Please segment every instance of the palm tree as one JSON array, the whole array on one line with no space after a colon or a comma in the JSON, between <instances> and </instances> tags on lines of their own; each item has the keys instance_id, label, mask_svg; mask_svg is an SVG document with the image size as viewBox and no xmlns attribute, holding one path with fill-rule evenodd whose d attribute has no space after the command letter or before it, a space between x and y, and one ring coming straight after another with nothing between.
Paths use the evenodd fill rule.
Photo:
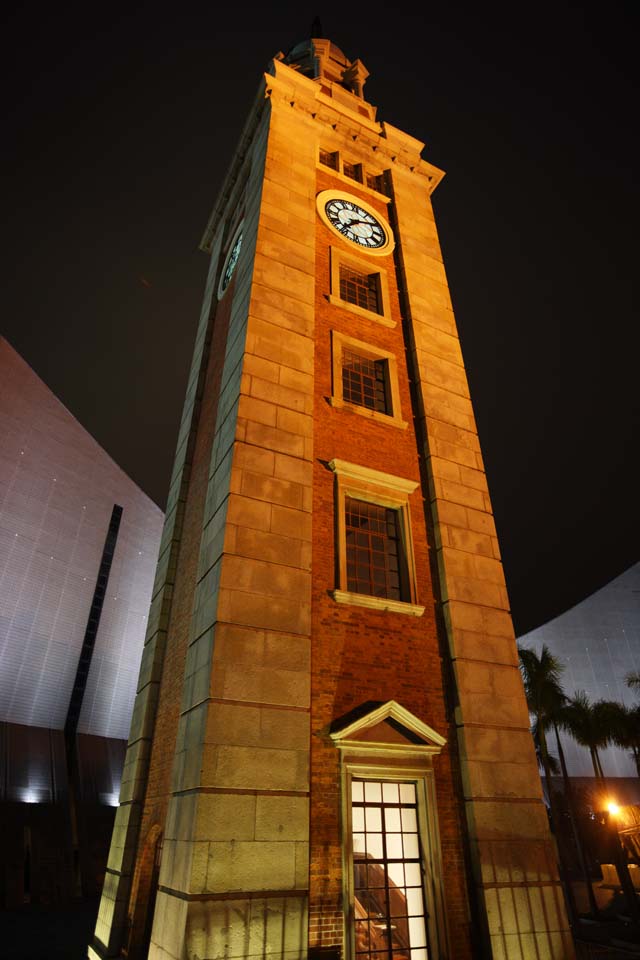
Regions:
<instances>
[{"instance_id":1,"label":"palm tree","mask_svg":"<svg viewBox=\"0 0 640 960\"><path fill-rule=\"evenodd\" d=\"M563 666L558 658L553 655L544 643L539 656L533 649L518 647L521 669L528 709L534 720L532 732L538 758L543 768L547 785L552 822L557 835L560 825L560 817L552 787L552 774L557 768L557 761L549 754L547 742L547 733L552 727L566 700L560 681ZM559 867L570 916L576 919L577 911L572 888L560 856Z\"/></svg>"},{"instance_id":2,"label":"palm tree","mask_svg":"<svg viewBox=\"0 0 640 960\"><path fill-rule=\"evenodd\" d=\"M627 674L625 678L625 682L628 687L632 689L640 690L640 671L632 671Z\"/></svg>"},{"instance_id":3,"label":"palm tree","mask_svg":"<svg viewBox=\"0 0 640 960\"><path fill-rule=\"evenodd\" d=\"M559 659L552 654L544 643L539 656L534 650L518 646L520 668L523 680L528 708L535 721L535 733L538 744L540 761L543 767L551 801L551 766L547 743L547 732L566 699L560 683L560 677L563 667Z\"/></svg>"},{"instance_id":4,"label":"palm tree","mask_svg":"<svg viewBox=\"0 0 640 960\"><path fill-rule=\"evenodd\" d=\"M593 889L590 871L584 846L584 839L575 808L574 796L560 737L559 728L565 728L564 713L567 708L566 703L553 718L553 725L563 781L566 802L574 837L580 866L587 892L590 908L590 912L593 917L598 917L600 912Z\"/></svg>"},{"instance_id":5,"label":"palm tree","mask_svg":"<svg viewBox=\"0 0 640 960\"><path fill-rule=\"evenodd\" d=\"M640 703L634 707L628 707L624 704L613 701L601 701L594 705L604 729L609 734L609 742L617 746L631 751L639 777L640 775Z\"/></svg>"},{"instance_id":6,"label":"palm tree","mask_svg":"<svg viewBox=\"0 0 640 960\"><path fill-rule=\"evenodd\" d=\"M626 728L625 742L621 745L628 747L632 751L638 775L640 778L640 701L632 707L626 707L627 715L625 724ZM631 671L626 675L625 680L626 684L629 688L640 692L640 671Z\"/></svg>"},{"instance_id":7,"label":"palm tree","mask_svg":"<svg viewBox=\"0 0 640 960\"><path fill-rule=\"evenodd\" d=\"M602 711L593 706L584 691L576 691L574 697L567 702L562 714L562 725L580 745L589 750L595 775L597 779L605 779L598 751L606 746L611 739L602 722L605 718Z\"/></svg>"}]
</instances>

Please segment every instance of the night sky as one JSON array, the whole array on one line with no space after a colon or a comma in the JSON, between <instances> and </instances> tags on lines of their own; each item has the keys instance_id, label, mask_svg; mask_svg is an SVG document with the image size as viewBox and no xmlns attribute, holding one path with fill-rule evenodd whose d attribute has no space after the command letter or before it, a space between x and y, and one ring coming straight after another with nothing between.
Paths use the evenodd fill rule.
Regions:
<instances>
[{"instance_id":1,"label":"night sky","mask_svg":"<svg viewBox=\"0 0 640 960\"><path fill-rule=\"evenodd\" d=\"M358 4L183 5L171 15L160 5L20 5L4 22L5 157L9 172L3 208L3 333L99 443L160 506L164 505L207 265L197 247L264 68L272 56L306 37L314 15L321 15L323 30L352 60L359 56L371 73L365 92L382 118L426 142L425 158L447 171L434 203L487 469L516 627L522 634L566 609L638 560L637 447L638 105L638 6L613 2L587 11L565 5L494 6Z\"/></svg>"}]
</instances>

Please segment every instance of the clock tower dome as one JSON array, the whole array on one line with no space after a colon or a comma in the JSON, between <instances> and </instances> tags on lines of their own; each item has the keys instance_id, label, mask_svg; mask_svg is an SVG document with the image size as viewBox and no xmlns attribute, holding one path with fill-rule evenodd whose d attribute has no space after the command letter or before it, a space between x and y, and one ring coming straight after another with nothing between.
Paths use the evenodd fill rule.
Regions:
<instances>
[{"instance_id":1,"label":"clock tower dome","mask_svg":"<svg viewBox=\"0 0 640 960\"><path fill-rule=\"evenodd\" d=\"M574 956L534 753L499 551L469 392L430 200L444 174L422 157L423 143L378 118L363 93L368 71L326 39L313 39L275 57L263 78L202 240L210 265L178 443L145 647L105 885L90 957L166 960L269 957L362 960L439 960L483 956L563 960Z\"/></svg>"}]
</instances>

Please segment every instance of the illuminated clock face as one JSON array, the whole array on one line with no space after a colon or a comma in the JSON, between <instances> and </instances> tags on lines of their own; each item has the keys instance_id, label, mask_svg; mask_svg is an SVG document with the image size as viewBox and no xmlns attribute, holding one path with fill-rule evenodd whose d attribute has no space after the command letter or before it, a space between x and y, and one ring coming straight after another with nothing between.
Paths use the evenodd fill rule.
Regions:
<instances>
[{"instance_id":1,"label":"illuminated clock face","mask_svg":"<svg viewBox=\"0 0 640 960\"><path fill-rule=\"evenodd\" d=\"M377 250L387 245L388 241L385 229L376 217L361 206L348 199L340 197L333 197L325 203L325 213L331 225L340 232L342 236L364 249L373 249Z\"/></svg>"},{"instance_id":2,"label":"illuminated clock face","mask_svg":"<svg viewBox=\"0 0 640 960\"><path fill-rule=\"evenodd\" d=\"M223 276L223 291L229 285L235 269L240 253L242 241L242 234L239 234L230 252L225 268Z\"/></svg>"},{"instance_id":3,"label":"illuminated clock face","mask_svg":"<svg viewBox=\"0 0 640 960\"><path fill-rule=\"evenodd\" d=\"M387 221L371 204L355 195L334 189L320 191L316 197L316 209L321 220L347 243L355 246L362 252L375 256L386 256L393 251L395 244L392 230Z\"/></svg>"},{"instance_id":4,"label":"illuminated clock face","mask_svg":"<svg viewBox=\"0 0 640 960\"><path fill-rule=\"evenodd\" d=\"M232 279L240 254L243 236L242 227L242 222L238 227L232 240L219 283L218 294L219 299L223 296Z\"/></svg>"}]
</instances>

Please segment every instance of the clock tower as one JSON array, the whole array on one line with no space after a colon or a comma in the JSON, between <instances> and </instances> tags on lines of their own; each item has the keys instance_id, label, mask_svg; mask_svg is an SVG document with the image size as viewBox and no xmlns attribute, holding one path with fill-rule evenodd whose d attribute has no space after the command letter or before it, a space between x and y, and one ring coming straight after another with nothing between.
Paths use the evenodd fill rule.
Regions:
<instances>
[{"instance_id":1,"label":"clock tower","mask_svg":"<svg viewBox=\"0 0 640 960\"><path fill-rule=\"evenodd\" d=\"M485 474L430 199L443 174L420 156L424 144L378 118L363 93L368 71L326 39L313 39L275 57L263 79L202 241L210 265L177 449L118 811L91 957L163 958L340 957L350 960L443 960L447 958L571 958L573 952L540 785Z\"/></svg>"}]
</instances>

